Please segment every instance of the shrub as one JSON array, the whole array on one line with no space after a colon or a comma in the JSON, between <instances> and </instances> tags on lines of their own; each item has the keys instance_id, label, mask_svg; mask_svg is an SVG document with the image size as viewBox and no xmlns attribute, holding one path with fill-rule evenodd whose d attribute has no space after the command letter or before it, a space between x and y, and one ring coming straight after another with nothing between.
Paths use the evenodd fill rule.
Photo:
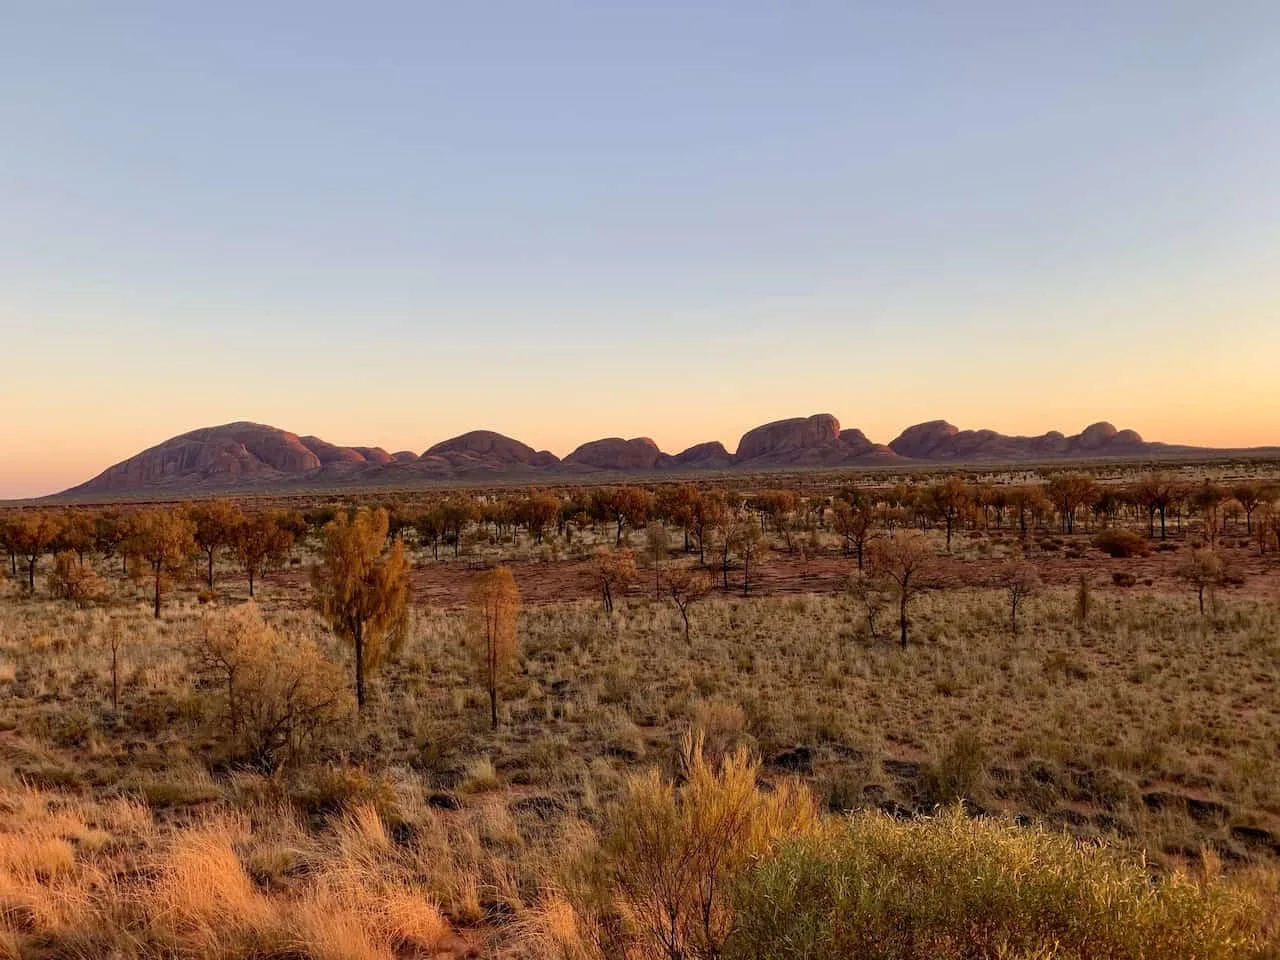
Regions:
<instances>
[{"instance_id":1,"label":"shrub","mask_svg":"<svg viewBox=\"0 0 1280 960\"><path fill-rule=\"evenodd\" d=\"M1066 836L990 820L972 820L953 810L934 820L899 822L878 813L861 814L791 843L744 876L731 897L737 921L724 954L726 960L754 960L784 955L824 960L955 960L978 957L1026 957L1103 960L1209 960L1268 955L1263 906L1252 893L1219 879L1195 881L1181 873L1153 883L1142 863L1124 860L1106 848L1082 844Z\"/></svg>"},{"instance_id":2,"label":"shrub","mask_svg":"<svg viewBox=\"0 0 1280 960\"><path fill-rule=\"evenodd\" d=\"M1145 537L1132 531L1119 528L1109 528L1099 532L1093 539L1093 545L1113 558L1144 557L1150 554L1150 547Z\"/></svg>"},{"instance_id":3,"label":"shrub","mask_svg":"<svg viewBox=\"0 0 1280 960\"><path fill-rule=\"evenodd\" d=\"M986 779L986 750L980 738L970 730L961 730L926 770L926 784L932 800L937 803L949 803L973 797Z\"/></svg>"},{"instance_id":4,"label":"shrub","mask_svg":"<svg viewBox=\"0 0 1280 960\"><path fill-rule=\"evenodd\" d=\"M1132 573L1125 571L1113 571L1112 576L1112 580L1113 584L1120 587L1127 588L1135 586L1137 582L1137 577Z\"/></svg>"},{"instance_id":5,"label":"shrub","mask_svg":"<svg viewBox=\"0 0 1280 960\"><path fill-rule=\"evenodd\" d=\"M101 598L106 593L106 580L94 570L80 563L75 553L69 550L60 552L55 556L53 568L48 577L49 592L54 598L66 600L82 605Z\"/></svg>"},{"instance_id":6,"label":"shrub","mask_svg":"<svg viewBox=\"0 0 1280 960\"><path fill-rule=\"evenodd\" d=\"M255 604L248 603L226 612L207 614L197 638L197 647L204 673L215 682L221 696L221 714L232 756L262 769L274 769L299 762L310 753L320 736L343 723L352 714L353 702L341 670L326 659L312 641L284 636L263 620Z\"/></svg>"},{"instance_id":7,"label":"shrub","mask_svg":"<svg viewBox=\"0 0 1280 960\"><path fill-rule=\"evenodd\" d=\"M653 770L631 778L624 798L615 806L604 848L610 859L618 903L640 937L640 955L694 958L720 957L733 922L727 892L749 865L784 839L804 835L816 825L816 807L805 786L787 781L768 794L757 789L758 764L744 749L731 754L717 770L703 756L701 739L693 735L683 742L687 779L678 787Z\"/></svg>"}]
</instances>

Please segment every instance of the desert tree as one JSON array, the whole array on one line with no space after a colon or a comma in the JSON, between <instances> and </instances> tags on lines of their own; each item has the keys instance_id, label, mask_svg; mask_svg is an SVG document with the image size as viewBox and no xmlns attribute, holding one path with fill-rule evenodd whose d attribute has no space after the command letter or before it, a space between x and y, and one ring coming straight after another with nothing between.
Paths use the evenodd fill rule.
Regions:
<instances>
[{"instance_id":1,"label":"desert tree","mask_svg":"<svg viewBox=\"0 0 1280 960\"><path fill-rule=\"evenodd\" d=\"M1220 519L1222 515L1222 506L1227 494L1220 486L1207 480L1190 493L1191 504L1202 520L1205 540L1212 549L1218 542Z\"/></svg>"},{"instance_id":2,"label":"desert tree","mask_svg":"<svg viewBox=\"0 0 1280 960\"><path fill-rule=\"evenodd\" d=\"M934 553L925 536L917 531L910 531L890 540L877 541L871 554L872 575L883 580L889 585L898 607L899 638L904 649L908 643L909 613L910 604L927 586L935 561Z\"/></svg>"},{"instance_id":3,"label":"desert tree","mask_svg":"<svg viewBox=\"0 0 1280 960\"><path fill-rule=\"evenodd\" d=\"M858 616L865 620L869 637L874 640L879 637L879 623L881 614L891 600L888 578L871 575L865 571L857 571L850 576L848 583L848 595Z\"/></svg>"},{"instance_id":4,"label":"desert tree","mask_svg":"<svg viewBox=\"0 0 1280 960\"><path fill-rule=\"evenodd\" d=\"M93 549L95 542L95 527L94 516L90 511L82 509L70 509L62 512L58 519L59 530L54 542L58 551L71 551L76 557L79 564L83 567L86 554Z\"/></svg>"},{"instance_id":5,"label":"desert tree","mask_svg":"<svg viewBox=\"0 0 1280 960\"><path fill-rule=\"evenodd\" d=\"M17 568L18 550L16 534L16 526L15 517L8 515L0 515L0 546L7 554L11 575L16 579L18 572Z\"/></svg>"},{"instance_id":6,"label":"desert tree","mask_svg":"<svg viewBox=\"0 0 1280 960\"><path fill-rule=\"evenodd\" d=\"M706 549L708 537L719 526L724 515L728 510L728 506L723 496L715 491L698 495L690 502L689 529L698 545L700 564L706 565Z\"/></svg>"},{"instance_id":7,"label":"desert tree","mask_svg":"<svg viewBox=\"0 0 1280 960\"><path fill-rule=\"evenodd\" d=\"M482 574L475 583L470 594L467 623L469 636L471 640L481 679L489 695L491 727L496 730L499 724L498 709L498 696L500 684L514 662L517 649L517 626L520 607L520 596L509 567L501 566Z\"/></svg>"},{"instance_id":8,"label":"desert tree","mask_svg":"<svg viewBox=\"0 0 1280 960\"><path fill-rule=\"evenodd\" d=\"M1246 515L1246 531L1248 536L1253 536L1253 516L1258 507L1265 502L1265 493L1264 488L1261 484L1250 481L1244 481L1231 486L1231 495L1240 505Z\"/></svg>"},{"instance_id":9,"label":"desert tree","mask_svg":"<svg viewBox=\"0 0 1280 960\"><path fill-rule=\"evenodd\" d=\"M48 551L58 536L60 529L58 519L54 514L44 511L22 511L12 520L10 528L11 548L27 562L27 585L29 590L34 591L36 570L41 556Z\"/></svg>"},{"instance_id":10,"label":"desert tree","mask_svg":"<svg viewBox=\"0 0 1280 960\"><path fill-rule=\"evenodd\" d=\"M1051 479L1045 489L1045 493L1057 511L1062 531L1069 534L1074 532L1076 516L1080 508L1092 502L1096 497L1096 485L1091 478L1079 473L1058 474Z\"/></svg>"},{"instance_id":11,"label":"desert tree","mask_svg":"<svg viewBox=\"0 0 1280 960\"><path fill-rule=\"evenodd\" d=\"M111 679L111 692L112 712L119 713L119 677L120 653L123 648L125 636L125 631L119 619L111 618L107 632L107 639L111 657L110 671Z\"/></svg>"},{"instance_id":12,"label":"desert tree","mask_svg":"<svg viewBox=\"0 0 1280 960\"><path fill-rule=\"evenodd\" d=\"M107 561L118 554L121 560L121 574L127 577L127 555L122 546L128 540L130 518L126 515L115 511L105 510L98 512L95 517L94 550Z\"/></svg>"},{"instance_id":13,"label":"desert tree","mask_svg":"<svg viewBox=\"0 0 1280 960\"><path fill-rule=\"evenodd\" d=\"M689 553L691 549L692 529L696 501L701 495L696 488L687 483L673 486L665 486L659 489L655 496L655 511L662 520L680 527L683 533L683 552Z\"/></svg>"},{"instance_id":14,"label":"desert tree","mask_svg":"<svg viewBox=\"0 0 1280 960\"><path fill-rule=\"evenodd\" d=\"M194 538L194 525L186 510L180 507L170 508L157 507L138 511L131 520L129 540L126 549L135 564L138 579L150 579L153 584L153 611L156 618L160 616L162 593L177 579L187 574L189 565L197 550Z\"/></svg>"},{"instance_id":15,"label":"desert tree","mask_svg":"<svg viewBox=\"0 0 1280 960\"><path fill-rule=\"evenodd\" d=\"M1041 517L1050 505L1043 486L1039 484L1023 484L1009 489L1009 505L1016 511L1020 537L1026 539L1028 532L1028 519L1034 527L1039 525Z\"/></svg>"},{"instance_id":16,"label":"desert tree","mask_svg":"<svg viewBox=\"0 0 1280 960\"><path fill-rule=\"evenodd\" d=\"M963 515L971 499L971 491L963 479L957 476L949 476L944 480L931 486L928 490L926 502L929 509L936 517L944 523L946 536L946 549L950 553L954 526Z\"/></svg>"},{"instance_id":17,"label":"desert tree","mask_svg":"<svg viewBox=\"0 0 1280 960\"><path fill-rule=\"evenodd\" d=\"M445 535L445 523L442 505L434 502L418 512L414 517L413 524L420 547L431 546L433 560L439 560L439 546Z\"/></svg>"},{"instance_id":18,"label":"desert tree","mask_svg":"<svg viewBox=\"0 0 1280 960\"><path fill-rule=\"evenodd\" d=\"M552 494L534 491L520 504L520 514L524 524L536 543L541 544L546 529L554 525L559 514L560 500Z\"/></svg>"},{"instance_id":19,"label":"desert tree","mask_svg":"<svg viewBox=\"0 0 1280 960\"><path fill-rule=\"evenodd\" d=\"M705 570L688 567L674 567L666 576L666 589L683 621L685 640L689 641L691 636L690 615L692 606L713 591L715 586L714 578Z\"/></svg>"},{"instance_id":20,"label":"desert tree","mask_svg":"<svg viewBox=\"0 0 1280 960\"><path fill-rule=\"evenodd\" d=\"M235 528L233 547L236 558L248 581L249 598L255 597L255 581L267 572L283 563L293 546L294 533L281 522L281 516L277 512L268 510L246 516Z\"/></svg>"},{"instance_id":21,"label":"desert tree","mask_svg":"<svg viewBox=\"0 0 1280 960\"><path fill-rule=\"evenodd\" d=\"M1212 597L1216 588L1225 582L1225 569L1223 561L1217 552L1210 547L1194 548L1176 570L1178 576L1192 588L1196 595L1201 616L1205 615L1205 598L1207 593Z\"/></svg>"},{"instance_id":22,"label":"desert tree","mask_svg":"<svg viewBox=\"0 0 1280 960\"><path fill-rule=\"evenodd\" d=\"M997 585L1005 594L1009 605L1010 625L1011 632L1016 635L1018 631L1018 613L1025 600L1039 592L1042 586L1041 579L1033 564L1021 559L1013 559L1005 563L999 571L996 578Z\"/></svg>"},{"instance_id":23,"label":"desert tree","mask_svg":"<svg viewBox=\"0 0 1280 960\"><path fill-rule=\"evenodd\" d=\"M852 553L856 558L858 571L863 569L866 546L874 536L874 524L876 517L874 505L865 495L856 494L850 499L836 499L832 506L832 526L841 537L845 554Z\"/></svg>"},{"instance_id":24,"label":"desert tree","mask_svg":"<svg viewBox=\"0 0 1280 960\"><path fill-rule=\"evenodd\" d=\"M642 487L634 485L625 485L602 492L601 509L607 510L607 515L615 525L615 547L621 545L624 532L628 529L638 530L644 527L654 509L654 497Z\"/></svg>"},{"instance_id":25,"label":"desert tree","mask_svg":"<svg viewBox=\"0 0 1280 960\"><path fill-rule=\"evenodd\" d=\"M440 504L441 518L446 542L453 543L455 559L459 556L467 527L481 517L480 507L471 496L459 493L450 495Z\"/></svg>"},{"instance_id":26,"label":"desert tree","mask_svg":"<svg viewBox=\"0 0 1280 960\"><path fill-rule=\"evenodd\" d=\"M195 531L194 536L197 545L207 559L207 588L213 592L215 585L215 559L218 553L233 546L244 517L239 508L227 500L215 499L195 504L190 509Z\"/></svg>"},{"instance_id":27,"label":"desert tree","mask_svg":"<svg viewBox=\"0 0 1280 960\"><path fill-rule=\"evenodd\" d=\"M619 550L601 546L595 551L592 567L592 575L601 594L602 602L605 612L611 614L614 609L615 594L623 590L630 583L636 579L637 571L633 553L629 550Z\"/></svg>"},{"instance_id":28,"label":"desert tree","mask_svg":"<svg viewBox=\"0 0 1280 960\"><path fill-rule=\"evenodd\" d=\"M1134 500L1145 509L1148 519L1148 536L1154 537L1155 516L1160 517L1160 540L1167 540L1167 518L1171 509L1177 506L1181 496L1181 492L1177 485L1168 477L1159 473L1149 475L1138 482L1133 490Z\"/></svg>"},{"instance_id":29,"label":"desert tree","mask_svg":"<svg viewBox=\"0 0 1280 960\"><path fill-rule=\"evenodd\" d=\"M749 595L752 581L752 575L763 562L768 553L768 544L758 525L753 522L743 520L732 532L733 547L743 562L743 580L742 593L744 597Z\"/></svg>"},{"instance_id":30,"label":"desert tree","mask_svg":"<svg viewBox=\"0 0 1280 960\"><path fill-rule=\"evenodd\" d=\"M655 599L660 599L662 575L664 567L667 562L670 550L669 536L667 530L660 522L652 521L645 527L644 559L654 573Z\"/></svg>"},{"instance_id":31,"label":"desert tree","mask_svg":"<svg viewBox=\"0 0 1280 960\"><path fill-rule=\"evenodd\" d=\"M312 580L316 605L336 635L353 647L357 708L363 708L366 700L366 674L375 670L382 660L387 646L400 638L407 624L409 593L409 566L403 543L397 539L388 547L389 518L385 509L360 508L352 519L341 512L326 526L320 561L313 570Z\"/></svg>"}]
</instances>

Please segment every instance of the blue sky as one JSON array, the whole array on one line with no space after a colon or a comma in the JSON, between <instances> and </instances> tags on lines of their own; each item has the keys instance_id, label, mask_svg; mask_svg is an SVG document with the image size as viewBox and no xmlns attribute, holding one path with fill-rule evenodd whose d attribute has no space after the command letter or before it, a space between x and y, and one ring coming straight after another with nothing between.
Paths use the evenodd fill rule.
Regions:
<instances>
[{"instance_id":1,"label":"blue sky","mask_svg":"<svg viewBox=\"0 0 1280 960\"><path fill-rule=\"evenodd\" d=\"M168 436L201 425L250 418L333 440L417 449L471 427L495 428L560 453L599 435L650 433L665 449L736 436L759 421L826 410L884 442L909 423L934 417L1014 432L1073 431L1102 416L1161 440L1227 444L1280 442L1280 279L1280 5L1264 3L609 3L335 4L49 3L0 7L0 318L11 412L0 431L0 496L49 492Z\"/></svg>"}]
</instances>

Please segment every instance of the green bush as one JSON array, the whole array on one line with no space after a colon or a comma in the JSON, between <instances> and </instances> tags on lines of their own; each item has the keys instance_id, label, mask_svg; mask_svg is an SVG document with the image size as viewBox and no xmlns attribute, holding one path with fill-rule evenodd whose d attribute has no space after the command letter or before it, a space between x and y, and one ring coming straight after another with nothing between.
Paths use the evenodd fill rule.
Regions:
<instances>
[{"instance_id":1,"label":"green bush","mask_svg":"<svg viewBox=\"0 0 1280 960\"><path fill-rule=\"evenodd\" d=\"M936 819L900 822L878 814L859 814L785 846L777 855L763 860L736 884L733 900L736 923L724 955L727 960L761 960L783 956L825 960L964 960L992 957L1046 960L1204 960L1274 956L1275 942L1266 942L1262 901L1248 889L1223 880L1194 880L1182 873L1154 882L1143 864L1126 860L1109 850L1041 830L949 812Z\"/></svg>"}]
</instances>

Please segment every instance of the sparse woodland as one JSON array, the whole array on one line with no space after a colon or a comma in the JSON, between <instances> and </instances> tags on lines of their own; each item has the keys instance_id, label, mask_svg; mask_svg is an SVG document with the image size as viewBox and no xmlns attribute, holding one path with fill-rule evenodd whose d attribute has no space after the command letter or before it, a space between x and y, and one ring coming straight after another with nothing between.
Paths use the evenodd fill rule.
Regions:
<instances>
[{"instance_id":1,"label":"sparse woodland","mask_svg":"<svg viewBox=\"0 0 1280 960\"><path fill-rule=\"evenodd\" d=\"M1280 957L1280 488L1265 464L1236 469L1110 467L1092 472L834 477L818 474L656 484L21 508L0 510L0 957L295 958L354 960L420 957L599 958L1241 958Z\"/></svg>"}]
</instances>

